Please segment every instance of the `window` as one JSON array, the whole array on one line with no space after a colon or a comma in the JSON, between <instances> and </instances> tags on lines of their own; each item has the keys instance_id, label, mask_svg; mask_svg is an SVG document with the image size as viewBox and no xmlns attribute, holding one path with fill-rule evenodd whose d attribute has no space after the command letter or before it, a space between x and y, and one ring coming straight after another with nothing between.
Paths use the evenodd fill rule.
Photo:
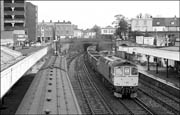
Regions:
<instances>
[{"instance_id":1,"label":"window","mask_svg":"<svg viewBox=\"0 0 180 115\"><path fill-rule=\"evenodd\" d=\"M128 67L124 67L124 73L125 75L129 75L130 73L130 68Z\"/></svg>"},{"instance_id":2,"label":"window","mask_svg":"<svg viewBox=\"0 0 180 115\"><path fill-rule=\"evenodd\" d=\"M122 73L123 69L120 67L116 67L115 70L115 75L122 75L123 71Z\"/></svg>"},{"instance_id":3,"label":"window","mask_svg":"<svg viewBox=\"0 0 180 115\"><path fill-rule=\"evenodd\" d=\"M132 68L131 71L132 76L133 75L137 75L138 73L137 68Z\"/></svg>"},{"instance_id":4,"label":"window","mask_svg":"<svg viewBox=\"0 0 180 115\"><path fill-rule=\"evenodd\" d=\"M172 25L174 25L174 22L172 21L169 23Z\"/></svg>"},{"instance_id":5,"label":"window","mask_svg":"<svg viewBox=\"0 0 180 115\"><path fill-rule=\"evenodd\" d=\"M139 25L139 20L137 20L136 23L136 25Z\"/></svg>"},{"instance_id":6,"label":"window","mask_svg":"<svg viewBox=\"0 0 180 115\"><path fill-rule=\"evenodd\" d=\"M104 33L107 33L107 30L104 30Z\"/></svg>"},{"instance_id":7,"label":"window","mask_svg":"<svg viewBox=\"0 0 180 115\"><path fill-rule=\"evenodd\" d=\"M144 20L144 25L147 25L147 20Z\"/></svg>"},{"instance_id":8,"label":"window","mask_svg":"<svg viewBox=\"0 0 180 115\"><path fill-rule=\"evenodd\" d=\"M160 25L160 22L155 23L158 25Z\"/></svg>"},{"instance_id":9,"label":"window","mask_svg":"<svg viewBox=\"0 0 180 115\"><path fill-rule=\"evenodd\" d=\"M114 30L111 30L111 33L114 33Z\"/></svg>"}]
</instances>

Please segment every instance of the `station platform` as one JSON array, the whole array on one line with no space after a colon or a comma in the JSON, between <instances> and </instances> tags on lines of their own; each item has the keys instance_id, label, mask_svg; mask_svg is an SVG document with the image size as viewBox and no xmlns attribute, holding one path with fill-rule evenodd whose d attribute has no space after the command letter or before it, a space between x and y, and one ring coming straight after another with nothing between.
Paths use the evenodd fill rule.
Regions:
<instances>
[{"instance_id":1,"label":"station platform","mask_svg":"<svg viewBox=\"0 0 180 115\"><path fill-rule=\"evenodd\" d=\"M16 112L16 114L81 114L81 110L80 109L70 81L67 72L66 58L62 56L50 56L46 61L42 68L40 70L36 75L19 106Z\"/></svg>"},{"instance_id":2,"label":"station platform","mask_svg":"<svg viewBox=\"0 0 180 115\"><path fill-rule=\"evenodd\" d=\"M160 88L161 89L178 98L180 95L180 76L179 78L180 74L178 73L173 72L175 71L169 70L168 72L168 76L167 78L166 68L160 68L159 66L158 71L158 73L156 73L156 68L154 67L150 67L150 70L148 71L146 66L142 66L138 64L136 64L138 67L140 75L139 74L140 80L141 80L145 81L151 84L152 85L153 85Z\"/></svg>"},{"instance_id":3,"label":"station platform","mask_svg":"<svg viewBox=\"0 0 180 115\"><path fill-rule=\"evenodd\" d=\"M166 74L166 68L164 67L158 67L158 73L156 73L156 67L151 67L150 65L150 70L148 71L146 66L138 65L137 65L140 71L141 72L148 75L160 80L161 81L166 83L174 87L179 88L180 88L180 76L179 78L180 74L178 73L176 73L172 70L168 70L168 77L166 76L167 72Z\"/></svg>"},{"instance_id":4,"label":"station platform","mask_svg":"<svg viewBox=\"0 0 180 115\"><path fill-rule=\"evenodd\" d=\"M178 68L171 68L170 61L175 63L180 61L179 47L175 46L171 47L162 47L156 48L144 46L145 47L140 46L142 47L126 46L128 47L123 46L119 46L118 49L119 52L123 52L124 53L132 55L126 58L130 61L138 66L140 74L140 79L143 79L143 81L147 81L148 82L152 84L150 85L156 85L156 87L158 87L164 90L165 90L171 94L178 97L179 96L180 96L180 75L177 70ZM133 54L134 55L138 56L136 55L141 54L146 56L147 58L147 63L149 60L150 56L153 57L155 57L159 59L163 59L166 60L166 64L165 61L163 66L167 66L165 67L158 67L158 74L156 71L156 66L154 65L155 63L150 64L149 67L150 67L148 72L148 66L146 65L144 66L140 64L136 58L133 58ZM168 62L168 67L167 65ZM123 58L125 58L124 56ZM174 70L176 69L176 71Z\"/></svg>"}]
</instances>

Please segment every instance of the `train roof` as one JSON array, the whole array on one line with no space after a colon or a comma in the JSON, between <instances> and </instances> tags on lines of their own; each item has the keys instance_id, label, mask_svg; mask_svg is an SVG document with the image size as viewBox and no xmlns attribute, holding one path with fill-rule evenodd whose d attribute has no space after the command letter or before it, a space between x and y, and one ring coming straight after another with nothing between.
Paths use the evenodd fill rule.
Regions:
<instances>
[{"instance_id":1,"label":"train roof","mask_svg":"<svg viewBox=\"0 0 180 115\"><path fill-rule=\"evenodd\" d=\"M128 61L118 57L114 56L105 56L107 57L100 56L102 57L101 60L102 61L105 63L106 63L110 66L120 66L124 65L131 66L135 66L135 65Z\"/></svg>"},{"instance_id":2,"label":"train roof","mask_svg":"<svg viewBox=\"0 0 180 115\"><path fill-rule=\"evenodd\" d=\"M120 61L122 62L118 61L117 62L111 63L108 64L111 66L137 66L135 65L130 62L126 61Z\"/></svg>"},{"instance_id":3,"label":"train roof","mask_svg":"<svg viewBox=\"0 0 180 115\"><path fill-rule=\"evenodd\" d=\"M119 57L111 56L113 55L109 55L103 58L106 58L104 59L111 61L115 61L121 59Z\"/></svg>"}]
</instances>

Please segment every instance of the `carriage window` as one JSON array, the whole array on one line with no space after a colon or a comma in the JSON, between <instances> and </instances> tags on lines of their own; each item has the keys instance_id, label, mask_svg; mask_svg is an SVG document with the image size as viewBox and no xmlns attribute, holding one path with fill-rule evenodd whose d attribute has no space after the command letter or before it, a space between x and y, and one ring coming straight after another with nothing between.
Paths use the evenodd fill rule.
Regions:
<instances>
[{"instance_id":1,"label":"carriage window","mask_svg":"<svg viewBox=\"0 0 180 115\"><path fill-rule=\"evenodd\" d=\"M131 71L132 76L133 75L137 75L138 73L137 68L132 68Z\"/></svg>"}]
</instances>

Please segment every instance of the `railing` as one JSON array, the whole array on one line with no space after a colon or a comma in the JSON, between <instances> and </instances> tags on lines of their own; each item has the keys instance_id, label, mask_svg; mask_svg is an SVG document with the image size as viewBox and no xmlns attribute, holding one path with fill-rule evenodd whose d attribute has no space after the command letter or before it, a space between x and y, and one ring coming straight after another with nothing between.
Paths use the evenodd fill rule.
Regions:
<instances>
[{"instance_id":1,"label":"railing","mask_svg":"<svg viewBox=\"0 0 180 115\"><path fill-rule=\"evenodd\" d=\"M1 87L0 88L1 88L0 92L1 90L0 96L1 94L1 99L9 90L23 75L38 61L44 56L47 54L48 48L49 47L46 47L32 54L20 61L6 69L1 72L1 77L0 75L1 81L0 79L1 83Z\"/></svg>"}]
</instances>

